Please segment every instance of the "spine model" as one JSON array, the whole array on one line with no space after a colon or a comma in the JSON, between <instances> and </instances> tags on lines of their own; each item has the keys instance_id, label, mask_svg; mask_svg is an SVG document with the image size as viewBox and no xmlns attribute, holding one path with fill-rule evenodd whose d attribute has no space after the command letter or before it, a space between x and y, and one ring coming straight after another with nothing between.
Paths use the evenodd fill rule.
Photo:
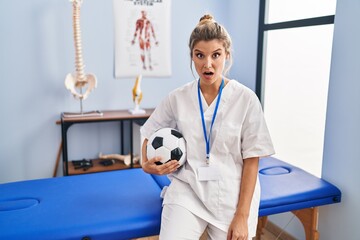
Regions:
<instances>
[{"instance_id":1,"label":"spine model","mask_svg":"<svg viewBox=\"0 0 360 240\"><path fill-rule=\"evenodd\" d=\"M80 11L83 0L71 0L73 7L73 28L75 51L75 73L71 73L67 74L65 81L65 86L73 95L76 99L85 100L93 89L97 87L97 80L95 74L85 74L84 69L85 68L83 59L82 50L81 34L80 23ZM87 84L87 88L84 94L82 92L82 88L86 86ZM79 89L79 92L76 90Z\"/></svg>"}]
</instances>

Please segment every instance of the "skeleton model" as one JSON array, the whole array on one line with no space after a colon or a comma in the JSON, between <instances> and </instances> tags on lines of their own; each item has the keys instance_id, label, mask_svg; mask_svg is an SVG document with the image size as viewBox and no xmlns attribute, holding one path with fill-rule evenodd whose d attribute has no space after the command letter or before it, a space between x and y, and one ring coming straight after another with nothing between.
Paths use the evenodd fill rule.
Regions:
<instances>
[{"instance_id":1,"label":"skeleton model","mask_svg":"<svg viewBox=\"0 0 360 240\"><path fill-rule=\"evenodd\" d=\"M73 26L75 49L75 67L76 71L72 75L71 73L67 74L65 81L65 87L72 93L75 98L80 100L81 114L82 112L82 100L86 99L90 93L97 85L97 80L95 75L91 74L84 74L84 67L82 52L81 36L80 23L80 10L83 0L71 0L73 7ZM85 93L82 92L82 88L87 85ZM76 90L79 89L79 92Z\"/></svg>"},{"instance_id":2,"label":"skeleton model","mask_svg":"<svg viewBox=\"0 0 360 240\"><path fill-rule=\"evenodd\" d=\"M140 103L142 99L142 93L140 85L141 85L142 75L139 75L136 79L134 86L132 90L132 94L134 103L135 105L134 109L130 109L129 111L133 114L144 114L145 112L145 110L140 108Z\"/></svg>"},{"instance_id":3,"label":"skeleton model","mask_svg":"<svg viewBox=\"0 0 360 240\"><path fill-rule=\"evenodd\" d=\"M118 160L122 162L126 165L129 166L131 163L131 158L130 154L126 155L115 154L111 154L103 155L101 152L99 155L100 160L101 159L111 159ZM139 156L133 156L133 163L135 164L139 162L140 158Z\"/></svg>"}]
</instances>

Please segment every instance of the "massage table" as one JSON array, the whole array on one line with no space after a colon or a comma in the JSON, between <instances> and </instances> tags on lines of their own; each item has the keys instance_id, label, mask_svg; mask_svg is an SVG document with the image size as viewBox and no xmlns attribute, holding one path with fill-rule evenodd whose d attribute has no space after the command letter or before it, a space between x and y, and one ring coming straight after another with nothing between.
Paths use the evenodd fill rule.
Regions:
<instances>
[{"instance_id":1,"label":"massage table","mask_svg":"<svg viewBox=\"0 0 360 240\"><path fill-rule=\"evenodd\" d=\"M36 180L32 180L0 184L0 239L13 240L17 239L40 240L75 240L130 239L148 236L157 235L160 229L161 209L162 201L160 194L163 187L169 184L168 177L145 174L141 169L131 169ZM341 192L337 187L298 168L274 158L260 159L259 175L262 187L259 217L259 237L268 215L291 211L296 214L304 225L307 239L318 239L318 233L316 227L318 206L341 202Z\"/></svg>"},{"instance_id":2,"label":"massage table","mask_svg":"<svg viewBox=\"0 0 360 240\"><path fill-rule=\"evenodd\" d=\"M151 175L144 173L142 169L131 169L69 176L37 180L0 184L0 240L17 240L21 239L34 240L113 240L128 239L159 234L160 227L161 211L162 200L160 196L161 189L154 181Z\"/></svg>"}]
</instances>

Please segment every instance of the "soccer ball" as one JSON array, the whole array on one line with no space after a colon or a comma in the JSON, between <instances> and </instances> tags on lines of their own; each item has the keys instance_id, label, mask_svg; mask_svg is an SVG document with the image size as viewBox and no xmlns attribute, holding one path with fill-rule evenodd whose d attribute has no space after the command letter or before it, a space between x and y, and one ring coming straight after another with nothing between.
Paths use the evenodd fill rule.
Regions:
<instances>
[{"instance_id":1,"label":"soccer ball","mask_svg":"<svg viewBox=\"0 0 360 240\"><path fill-rule=\"evenodd\" d=\"M154 157L160 156L161 160L155 163L159 165L163 164L171 160L176 160L179 162L180 166L183 165L186 159L186 142L182 134L178 130L171 128L162 128L158 130L153 134L152 134L148 141L147 146L147 158L150 159Z\"/></svg>"}]
</instances>

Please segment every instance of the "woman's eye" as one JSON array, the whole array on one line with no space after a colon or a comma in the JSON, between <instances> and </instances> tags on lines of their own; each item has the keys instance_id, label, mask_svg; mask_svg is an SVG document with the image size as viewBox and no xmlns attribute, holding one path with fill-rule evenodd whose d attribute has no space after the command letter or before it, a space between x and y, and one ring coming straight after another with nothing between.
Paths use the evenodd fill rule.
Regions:
<instances>
[{"instance_id":1,"label":"woman's eye","mask_svg":"<svg viewBox=\"0 0 360 240\"><path fill-rule=\"evenodd\" d=\"M198 58L203 58L203 54L201 53L197 53L196 56Z\"/></svg>"},{"instance_id":2,"label":"woman's eye","mask_svg":"<svg viewBox=\"0 0 360 240\"><path fill-rule=\"evenodd\" d=\"M214 53L213 56L213 58L218 58L220 55L220 53Z\"/></svg>"}]
</instances>

